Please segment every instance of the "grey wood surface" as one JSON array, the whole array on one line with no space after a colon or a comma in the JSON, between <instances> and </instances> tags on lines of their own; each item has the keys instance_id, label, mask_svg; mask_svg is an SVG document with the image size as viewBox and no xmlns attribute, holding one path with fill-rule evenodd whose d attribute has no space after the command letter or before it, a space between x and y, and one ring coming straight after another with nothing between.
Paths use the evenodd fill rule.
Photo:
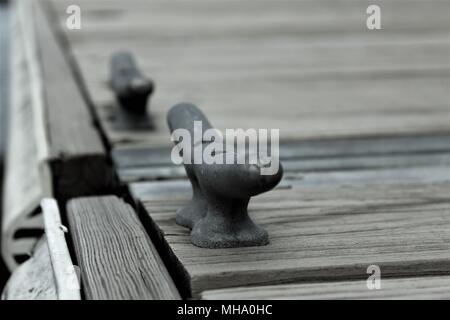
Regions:
<instances>
[{"instance_id":1,"label":"grey wood surface","mask_svg":"<svg viewBox=\"0 0 450 320\"><path fill-rule=\"evenodd\" d=\"M83 289L86 299L179 299L179 294L155 248L138 219L136 212L128 205L114 196L105 196L103 197L79 198L69 201L67 211L71 237L72 237L81 274Z\"/></svg>"},{"instance_id":2,"label":"grey wood surface","mask_svg":"<svg viewBox=\"0 0 450 320\"><path fill-rule=\"evenodd\" d=\"M44 93L46 122L48 127L49 149L48 154L50 158L57 158L63 155L69 158L75 156L87 154L101 154L105 153L100 137L95 127L87 105L74 78L66 57L52 29L48 18L43 11L42 6L36 4L35 8L36 20L36 41L38 45L40 56L40 67Z\"/></svg>"},{"instance_id":3,"label":"grey wood surface","mask_svg":"<svg viewBox=\"0 0 450 320\"><path fill-rule=\"evenodd\" d=\"M78 196L102 193L112 184L112 173L107 158L107 154L99 132L94 123L94 119L75 79L65 53L50 24L50 19L39 1L34 7L36 35L36 40L39 53L39 65L43 94L43 118L47 143L45 158L50 163L53 180L53 188L58 198L67 198Z\"/></svg>"},{"instance_id":4,"label":"grey wood surface","mask_svg":"<svg viewBox=\"0 0 450 320\"><path fill-rule=\"evenodd\" d=\"M435 276L433 277L401 278L402 279L381 279L381 288L378 290L368 290L366 281L341 281L324 283L302 284L249 287L243 287L206 291L201 294L202 299L211 300L241 300L252 299L259 300L268 299L272 300L281 299L293 299L297 300L304 299L308 300L329 299L382 299L419 300L450 299L450 276Z\"/></svg>"},{"instance_id":5,"label":"grey wood surface","mask_svg":"<svg viewBox=\"0 0 450 320\"><path fill-rule=\"evenodd\" d=\"M303 172L323 172L327 171L400 168L427 166L441 166L450 165L450 135L428 135L426 136L378 137L366 138L340 139L328 139L301 141L294 143L284 143L280 145L280 159L283 164L285 175L291 177ZM115 148L111 153L118 172L119 178L124 182L130 182L186 178L184 167L174 165L170 156L171 148L153 148L142 146Z\"/></svg>"},{"instance_id":6,"label":"grey wood surface","mask_svg":"<svg viewBox=\"0 0 450 320\"><path fill-rule=\"evenodd\" d=\"M107 7L103 1L82 0L78 2L83 11L82 30L67 30L65 10L70 1L53 1L62 29L67 37L74 57L110 141L116 145L139 143L151 146L167 146L171 144L165 122L166 111L176 102L189 101L198 104L218 128L279 128L282 141L312 138L443 132L448 133L450 110L448 97L450 40L449 1L413 1L407 5L400 1L377 1L382 8L382 31L366 30L366 8L372 1L341 0L313 1L254 1L156 0L108 1ZM107 84L109 56L121 48L133 51L143 71L156 81L156 92L151 101L151 113L157 128L153 131L131 126L124 128L119 125L121 121L113 95Z\"/></svg>"},{"instance_id":7,"label":"grey wood surface","mask_svg":"<svg viewBox=\"0 0 450 320\"><path fill-rule=\"evenodd\" d=\"M361 157L396 155L433 154L440 152L450 152L450 135L429 135L421 136L415 135L398 137L394 136L367 137L363 138L342 139L337 138L316 140L299 141L291 143L282 143L280 146L280 156L282 160L286 160L290 159L297 160L317 160L322 158ZM143 168L157 166L173 165L170 157L171 147L161 148L152 148L140 145L136 146L125 147L112 149L112 156L118 168L134 168L138 167Z\"/></svg>"},{"instance_id":8,"label":"grey wood surface","mask_svg":"<svg viewBox=\"0 0 450 320\"><path fill-rule=\"evenodd\" d=\"M52 27L63 31L73 59L111 145L113 158L121 180L127 183L136 201L141 201L147 214L146 223L183 296L199 297L205 291L246 286L262 286L312 282L347 281L367 278L367 265L378 264L386 278L415 277L417 283L430 286L429 295L444 297L433 276L448 275L450 268L449 162L450 106L449 94L450 78L450 1L378 1L382 9L382 31L370 31L365 28L366 10L371 1L342 0L260 1L155 0L107 1L79 0L82 11L82 30L69 30L65 27L67 0L46 0L54 6L57 20ZM174 223L175 212L188 201L191 191L183 168L171 165L168 155L171 145L165 119L168 108L180 101L196 102L217 128L279 128L286 174L278 189L253 199L250 204L250 215L269 231L271 242L267 247L231 249L200 249L189 243L189 231ZM156 81L156 92L149 103L154 129L124 121L107 82L109 58L113 52L125 49L133 51L144 73ZM148 181L156 179L174 179L170 181ZM267 291L256 289L261 296Z\"/></svg>"},{"instance_id":9,"label":"grey wood surface","mask_svg":"<svg viewBox=\"0 0 450 320\"><path fill-rule=\"evenodd\" d=\"M450 171L448 166L432 166L414 167L407 168L399 168L389 169L377 168L374 170L357 170L314 172L301 173L288 175L282 179L280 183L276 186L275 190L282 190L292 188L296 186L309 187L319 187L321 186L338 188L342 186L364 187L374 185L417 185L446 183L450 182ZM161 201L168 200L189 198L192 194L192 188L188 179L174 179L163 181L150 181L134 182L129 184L129 190L132 196L138 201L142 199L146 201L151 200L157 200Z\"/></svg>"},{"instance_id":10,"label":"grey wood surface","mask_svg":"<svg viewBox=\"0 0 450 320\"><path fill-rule=\"evenodd\" d=\"M401 184L387 185L381 184L358 186L346 186L345 181L339 186L295 186L290 189L279 189L252 199L249 206L250 216L269 231L270 244L263 247L228 249L204 249L193 246L190 242L188 230L177 225L174 220L176 210L188 202L189 194L182 200L172 189L168 194L174 198L144 201L144 205L155 226L155 232L160 232L166 247L172 253L170 263L178 265L189 292L196 298L203 290L240 286L263 285L296 282L360 279L366 279L366 268L373 263L379 265L384 275L390 277L430 275L448 273L450 262L450 224L448 191L450 186L448 182L427 185L421 184Z\"/></svg>"}]
</instances>

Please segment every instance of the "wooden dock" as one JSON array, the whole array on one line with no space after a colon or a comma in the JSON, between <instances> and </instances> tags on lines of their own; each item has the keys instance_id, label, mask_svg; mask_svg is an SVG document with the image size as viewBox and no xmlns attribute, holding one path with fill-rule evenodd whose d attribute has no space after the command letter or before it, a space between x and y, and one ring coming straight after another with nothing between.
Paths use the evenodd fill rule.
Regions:
<instances>
[{"instance_id":1,"label":"wooden dock","mask_svg":"<svg viewBox=\"0 0 450 320\"><path fill-rule=\"evenodd\" d=\"M3 236L14 241L12 234L38 212L40 197L51 195L59 201L68 230L66 239L71 249L71 259L80 269L83 298L92 299L276 299L406 299L449 299L450 246L450 2L441 0L419 1L378 1L382 9L382 30L367 30L365 23L368 1L344 0L259 1L156 0L106 1L78 0L82 13L82 29L69 31L66 26L68 0L43 0L32 6L28 0L23 0L23 16L31 15L37 27L34 40L41 54L36 62L24 47L26 42L15 41L24 74L37 65L42 73L29 86L41 85L46 99L23 103L25 109L41 103L45 117L33 125L46 123L44 144L47 156L22 163L52 190L48 194L42 190L16 215L21 217L13 227L4 224ZM197 104L218 128L251 128L280 129L280 158L286 173L276 189L251 199L249 215L269 232L270 242L267 246L225 249L203 249L190 244L188 230L174 223L176 211L188 202L193 192L183 167L174 165L169 157L172 145L165 117L170 107L183 100ZM112 53L125 49L132 51L143 73L153 79L156 86L147 117L129 117L119 106L109 85L109 63ZM370 291L366 285L368 266L380 267L382 288ZM16 23L23 37L30 37L24 18ZM26 133L16 133L17 139L27 141ZM132 207L116 198L123 196ZM6 194L7 204L15 196ZM26 149L37 145L21 143ZM34 218L42 229L44 222ZM37 250L33 259L44 253ZM16 131L21 118L17 116Z\"/></svg>"}]
</instances>

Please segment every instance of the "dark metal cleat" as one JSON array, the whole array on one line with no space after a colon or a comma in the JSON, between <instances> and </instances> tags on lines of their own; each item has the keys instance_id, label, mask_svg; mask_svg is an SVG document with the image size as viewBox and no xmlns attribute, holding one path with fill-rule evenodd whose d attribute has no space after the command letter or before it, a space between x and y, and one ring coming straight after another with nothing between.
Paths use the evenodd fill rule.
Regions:
<instances>
[{"instance_id":1,"label":"dark metal cleat","mask_svg":"<svg viewBox=\"0 0 450 320\"><path fill-rule=\"evenodd\" d=\"M184 163L185 169L193 189L193 198L189 205L179 210L176 217L176 222L181 225L192 229L197 222L206 215L207 207L207 203L199 184L195 172L195 164L190 164ZM194 121L201 121L204 130L213 128L204 114L195 106L191 104L184 103L175 106L169 111L168 118L168 123L170 131L172 132L177 129L182 128L188 130L191 136L194 137ZM197 142L192 140L192 145L196 144Z\"/></svg>"},{"instance_id":2,"label":"dark metal cleat","mask_svg":"<svg viewBox=\"0 0 450 320\"><path fill-rule=\"evenodd\" d=\"M130 52L116 52L111 59L111 76L110 83L121 106L129 112L139 114L146 114L148 97L154 92L154 84L152 80L145 77L138 69L134 59Z\"/></svg>"},{"instance_id":3,"label":"dark metal cleat","mask_svg":"<svg viewBox=\"0 0 450 320\"><path fill-rule=\"evenodd\" d=\"M278 172L272 175L261 175L261 168L265 166L259 162L255 164L246 163L240 164L215 163L209 164L195 164L191 158L191 164L184 162L185 168L193 188L193 198L188 205L177 212L176 223L191 228L191 240L194 245L207 248L224 248L265 245L270 241L267 232L252 221L248 214L247 209L250 198L274 188L281 180L283 171L280 163ZM172 107L168 114L168 122L171 132L177 129L186 129L194 137L194 121L202 121L202 129L205 130L213 128L205 116L196 106L186 103L182 103ZM202 139L197 141L191 139L192 150L198 144L209 144ZM234 152L238 158L240 151L233 148ZM231 152L227 149L222 155Z\"/></svg>"}]
</instances>

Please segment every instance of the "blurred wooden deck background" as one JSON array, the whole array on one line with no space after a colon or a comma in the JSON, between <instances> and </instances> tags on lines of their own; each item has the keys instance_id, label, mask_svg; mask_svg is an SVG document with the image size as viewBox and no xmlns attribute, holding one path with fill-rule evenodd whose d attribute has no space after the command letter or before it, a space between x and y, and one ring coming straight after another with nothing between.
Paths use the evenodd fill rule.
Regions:
<instances>
[{"instance_id":1,"label":"blurred wooden deck background","mask_svg":"<svg viewBox=\"0 0 450 320\"><path fill-rule=\"evenodd\" d=\"M88 90L110 139L115 144L144 143L148 145L170 145L164 117L169 107L181 101L190 101L200 106L218 128L279 128L282 141L295 140L378 135L448 133L450 129L449 117L450 59L450 2L443 0L419 1L375 1L381 8L382 30L367 30L366 25L366 7L374 1L356 0L207 1L153 0L149 1L133 0L125 2L115 0L101 1L77 0L82 12L82 30L68 30L65 26L67 15L64 11L71 1L51 1L57 9L61 24ZM156 131L138 133L120 129L120 120L115 117L113 96L107 85L110 55L117 50L129 50L134 53L142 70L156 82L156 91L151 102L151 113L156 125Z\"/></svg>"}]
</instances>

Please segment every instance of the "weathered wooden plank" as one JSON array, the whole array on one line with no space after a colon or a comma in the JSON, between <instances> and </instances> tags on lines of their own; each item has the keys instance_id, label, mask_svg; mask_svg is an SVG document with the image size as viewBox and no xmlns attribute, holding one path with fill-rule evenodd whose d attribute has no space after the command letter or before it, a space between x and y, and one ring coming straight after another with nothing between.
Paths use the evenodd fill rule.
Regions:
<instances>
[{"instance_id":1,"label":"weathered wooden plank","mask_svg":"<svg viewBox=\"0 0 450 320\"><path fill-rule=\"evenodd\" d=\"M192 187L190 183L187 179L181 179L177 180L172 180L154 181L130 183L129 185L129 191L136 201L152 201L153 206L156 200L163 202L168 199L171 204L174 201L181 200L184 202L185 199L192 196ZM281 181L274 189L290 189L295 181L288 179ZM448 179L450 181L450 173Z\"/></svg>"},{"instance_id":2,"label":"weathered wooden plank","mask_svg":"<svg viewBox=\"0 0 450 320\"><path fill-rule=\"evenodd\" d=\"M401 1L380 1L383 11L383 31L368 31L365 27L367 1L282 1L275 4L269 1L245 2L226 1L222 2L193 1L188 6L181 1L155 1L135 1L126 5L114 0L106 10L102 2L82 1L85 23L83 29L76 32L66 32L82 74L110 140L115 144L144 143L153 146L168 146L168 131L163 124L167 108L181 100L190 100L202 107L217 128L281 128L281 140L344 136L441 132L449 133L448 118L450 110L448 101L449 69L448 65L450 21L448 14L450 3L443 1L414 2L406 7ZM155 79L157 89L151 108L156 125L155 130L117 128L119 121L113 95L106 85L108 56L121 47L133 49L145 73ZM51 1L57 9L61 23L65 22L66 1Z\"/></svg>"},{"instance_id":3,"label":"weathered wooden plank","mask_svg":"<svg viewBox=\"0 0 450 320\"><path fill-rule=\"evenodd\" d=\"M298 141L290 143L280 143L280 157L282 160L293 159L302 159L300 160L314 159L364 156L397 155L439 153L450 151L450 135L428 135L424 136L410 136L398 137L394 136L386 137L387 136L346 139L338 138L330 139ZM127 147L118 147L112 150L112 157L115 165L119 168L129 168L171 165L172 163L170 155L172 147L160 148L151 148L147 146L137 146Z\"/></svg>"},{"instance_id":4,"label":"weathered wooden plank","mask_svg":"<svg viewBox=\"0 0 450 320\"><path fill-rule=\"evenodd\" d=\"M62 154L67 157L77 156L81 154L104 154L104 148L99 135L93 124L91 115L73 75L64 53L44 13L41 5L36 5L33 11L35 15L36 39L37 49L40 55L39 66L45 103L46 122L49 127L48 132L48 158L59 158Z\"/></svg>"},{"instance_id":5,"label":"weathered wooden plank","mask_svg":"<svg viewBox=\"0 0 450 320\"><path fill-rule=\"evenodd\" d=\"M187 283L186 291L194 296L205 290L239 286L264 285L284 283L334 280L367 279L366 268L373 263L379 265L386 277L435 275L448 273L450 262L450 223L448 193L449 183L405 185L399 183L391 185L348 186L344 183L340 186L296 186L287 190L276 190L253 199L249 206L249 212L253 220L264 227L269 233L271 241L268 246L233 249L204 249L195 247L190 243L188 230L177 225L174 220L176 210L184 205L188 198L174 202L168 200L156 201L153 209L154 200L143 203L152 220L153 227L161 232L162 245L171 252L169 261L178 266L183 275L180 281Z\"/></svg>"},{"instance_id":6,"label":"weathered wooden plank","mask_svg":"<svg viewBox=\"0 0 450 320\"><path fill-rule=\"evenodd\" d=\"M443 183L450 183L450 171L447 166L438 167L426 166L422 167L418 167L368 170L312 172L293 174L286 173L284 177L276 189L288 189L296 186L305 187L332 186L338 188L342 186L365 186L409 184L413 185ZM174 180L134 182L129 184L129 191L134 198L145 202L152 201L152 207L147 209L155 211L155 202L162 202L162 207L157 207L156 211L165 208L171 207L163 202L168 200L171 203L179 200L183 202L187 198L192 197L192 188L190 182L186 179L172 179ZM175 206L181 206L178 202Z\"/></svg>"},{"instance_id":7,"label":"weathered wooden plank","mask_svg":"<svg viewBox=\"0 0 450 320\"><path fill-rule=\"evenodd\" d=\"M181 179L186 178L186 173L183 166L172 166L159 166L138 168L126 168L118 170L118 175L119 179L123 182L130 183L142 181L162 180L167 179Z\"/></svg>"},{"instance_id":8,"label":"weathered wooden plank","mask_svg":"<svg viewBox=\"0 0 450 320\"><path fill-rule=\"evenodd\" d=\"M35 16L36 39L33 39L37 44L39 70L42 92L42 102L46 140L47 145L43 157L50 163L53 180L53 188L58 198L66 198L103 192L112 184L112 175L105 149L101 140L100 134L94 124L94 120L83 97L79 87L74 77L64 52L55 35L40 3L31 11Z\"/></svg>"},{"instance_id":9,"label":"weathered wooden plank","mask_svg":"<svg viewBox=\"0 0 450 320\"><path fill-rule=\"evenodd\" d=\"M68 217L71 235L73 240L78 261L86 299L179 299L179 294L156 250L132 208L114 196L106 196L104 197L80 198L72 200L68 204Z\"/></svg>"},{"instance_id":10,"label":"weathered wooden plank","mask_svg":"<svg viewBox=\"0 0 450 320\"><path fill-rule=\"evenodd\" d=\"M155 30L149 34L153 37L159 34L160 38L174 40L173 35L189 34L191 39L197 39L206 36L232 35L236 38L249 36L250 31L258 35L265 32L271 36L282 33L291 36L295 32L305 35L321 32L323 36L339 34L350 31L363 34L367 31L365 27L365 11L371 1L352 0L340 1L331 0L318 2L312 1L279 1L275 4L270 1L241 1L238 7L233 1L223 1L219 3L213 3L204 0L185 2L181 0L173 1L153 1L149 3L143 0L129 1L129 6L125 6L119 1L109 1L107 9L102 1L85 1L78 1L86 12L86 21L89 33L105 33L112 40L141 36L143 32ZM405 33L415 33L418 29L422 31L444 29L449 25L446 12L450 7L445 1L437 0L424 3L419 0L410 1L411 6L405 6L403 1L381 1L376 2L386 11L383 23L387 29ZM71 1L55 1L55 6L62 11ZM133 34L126 34L123 25L128 25ZM432 22L427 18L434 16ZM118 32L107 32L111 29ZM159 13L154 15L151 11Z\"/></svg>"},{"instance_id":11,"label":"weathered wooden plank","mask_svg":"<svg viewBox=\"0 0 450 320\"><path fill-rule=\"evenodd\" d=\"M174 214L189 199L190 191L187 180L156 184L138 183L130 185L133 195L142 200L151 218L148 222L159 233L162 248L170 253L164 258L181 273L180 283L186 283L184 294L197 296L202 290L231 286L269 284L273 283L365 278L367 264L380 264L387 276L443 274L449 269L448 170L449 99L450 71L448 62L450 26L448 14L450 3L442 1L414 2L406 6L400 1L383 1L383 31L369 31L365 27L367 1L264 1L216 2L195 0L188 3L181 1L109 1L107 9L102 1L81 1L83 30L65 33L107 135L113 146L133 144L151 148L162 146L167 148L128 154L119 174L123 181L183 177L184 169L171 166L166 153L170 143L165 125L166 109L183 99L198 103L218 128L281 128L282 141L341 137L350 138L386 135L390 138L377 144L362 140L330 140L321 144L301 144L285 154L286 180L291 190L277 190L252 201L250 208L255 219L266 227L273 238L271 244L264 248L245 248L240 251L215 251L195 248L190 244L188 231L174 224ZM132 49L140 61L144 72L156 80L157 92L150 105L155 129L124 127L112 94L106 84L109 55L120 48ZM431 140L392 138L397 135L430 133L444 136L437 145ZM51 1L57 9L61 23L65 24L67 1ZM148 157L152 159L141 161L132 159Z\"/></svg>"},{"instance_id":12,"label":"weathered wooden plank","mask_svg":"<svg viewBox=\"0 0 450 320\"><path fill-rule=\"evenodd\" d=\"M406 299L423 300L450 299L450 276L439 276L437 277L425 277L394 279L381 279L381 289L377 290L370 290L367 288L366 281L341 281L325 283L280 285L271 286L243 287L205 291L201 295L201 299L212 300L241 300L250 299L259 300L268 299L272 300L281 299L293 299L297 300L304 299L310 300L325 299L398 299L404 300Z\"/></svg>"},{"instance_id":13,"label":"weathered wooden plank","mask_svg":"<svg viewBox=\"0 0 450 320\"><path fill-rule=\"evenodd\" d=\"M318 172L303 174L286 174L286 181L293 185L305 186L333 186L338 187L344 185L356 186L385 185L415 185L441 183L445 183L450 182L450 174L448 166L425 166L423 167L395 168L381 169L377 168L374 170L342 171Z\"/></svg>"},{"instance_id":14,"label":"weathered wooden plank","mask_svg":"<svg viewBox=\"0 0 450 320\"><path fill-rule=\"evenodd\" d=\"M253 79L237 80L232 76L220 81L208 81L206 85L201 83L189 85L190 79L180 79L180 83L172 88L173 93L169 98L156 94L152 101L153 111L152 116L157 124L153 131L139 129L133 130L125 130L117 129L114 123L116 115L114 102L98 102L100 116L104 119L104 125L109 138L114 144L143 143L153 146L169 145L169 134L164 122L166 113L169 107L180 101L199 101L198 105L209 115L215 126L222 130L229 128L280 128L280 138L284 141L294 140L302 138L328 138L338 136L360 136L382 134L426 134L432 132L448 133L448 123L444 119L448 118L449 110L447 103L448 76L443 76L438 79L420 79L420 77L408 77L400 79L393 79L387 76L367 81L356 79L338 84L336 79L304 82L288 81L278 78L277 83L284 84L278 89L275 84L260 83ZM242 86L246 86L246 95L235 94ZM267 97L259 93L268 91L277 93ZM90 83L87 85L95 92L102 92ZM226 93L218 92L218 88L228 88ZM275 111L273 106L284 106L276 109L277 117L272 117ZM160 84L160 86L169 87L169 85ZM424 101L425 96L430 98Z\"/></svg>"},{"instance_id":15,"label":"weathered wooden plank","mask_svg":"<svg viewBox=\"0 0 450 320\"><path fill-rule=\"evenodd\" d=\"M450 164L450 135L431 135L429 136L381 137L344 139L331 139L307 141L300 141L293 143L281 143L280 148L280 157L286 176L299 175L297 173L325 171L354 170L382 169L404 167L435 166L444 166ZM171 148L155 148L140 146L123 148L115 148L112 153L113 160L117 168L120 180L124 182L132 182L165 179L174 179L187 178L183 167L174 165L171 160Z\"/></svg>"},{"instance_id":16,"label":"weathered wooden plank","mask_svg":"<svg viewBox=\"0 0 450 320\"><path fill-rule=\"evenodd\" d=\"M280 153L281 160L285 174L285 178L299 177L309 172L315 172L355 170L384 170L396 168L412 168L429 167L433 166L442 167L450 165L450 152L441 152L431 153L403 154L360 156L355 157L351 156L316 158L286 158ZM179 179L186 178L186 174L183 167L168 163L167 165L157 165L138 167L132 167L118 168L118 175L121 181L131 183L142 181L146 181L166 179Z\"/></svg>"}]
</instances>

